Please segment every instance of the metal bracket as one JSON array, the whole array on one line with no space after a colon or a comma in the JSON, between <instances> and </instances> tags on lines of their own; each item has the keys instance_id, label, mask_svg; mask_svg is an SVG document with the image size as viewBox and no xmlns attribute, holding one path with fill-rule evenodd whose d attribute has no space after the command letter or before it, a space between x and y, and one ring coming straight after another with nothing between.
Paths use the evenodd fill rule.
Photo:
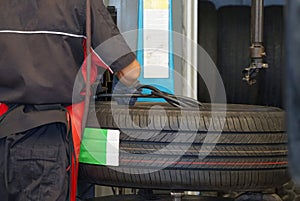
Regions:
<instances>
[{"instance_id":1,"label":"metal bracket","mask_svg":"<svg viewBox=\"0 0 300 201\"><path fill-rule=\"evenodd\" d=\"M172 201L182 201L182 199L184 196L185 195L184 192L171 192L171 197Z\"/></svg>"},{"instance_id":2,"label":"metal bracket","mask_svg":"<svg viewBox=\"0 0 300 201\"><path fill-rule=\"evenodd\" d=\"M251 42L252 44L249 49L251 61L250 66L244 69L243 73L244 75L243 80L244 80L250 85L252 85L256 83L256 82L255 78L261 69L265 69L268 68L268 64L263 62L265 55L266 57L265 49L263 45L263 35L264 5L264 0L252 0L251 17Z\"/></svg>"}]
</instances>

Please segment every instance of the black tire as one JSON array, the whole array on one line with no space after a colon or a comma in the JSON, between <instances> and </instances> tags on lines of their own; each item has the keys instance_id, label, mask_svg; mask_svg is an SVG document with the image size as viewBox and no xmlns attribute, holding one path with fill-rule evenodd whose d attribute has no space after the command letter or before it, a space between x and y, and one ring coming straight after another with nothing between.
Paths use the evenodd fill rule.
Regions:
<instances>
[{"instance_id":1,"label":"black tire","mask_svg":"<svg viewBox=\"0 0 300 201\"><path fill-rule=\"evenodd\" d=\"M253 193L246 193L242 195L235 199L234 201L282 201L280 197L278 195L274 194L263 194L257 193L259 194Z\"/></svg>"},{"instance_id":2,"label":"black tire","mask_svg":"<svg viewBox=\"0 0 300 201\"><path fill-rule=\"evenodd\" d=\"M198 11L199 9L199 30L198 28L199 33L198 40L199 44L208 54L211 58L214 63L217 64L217 29L218 25L217 11L213 3L212 2L204 1L200 1ZM200 75L198 75L198 100L201 102L211 102L210 100L210 96L208 90L204 81ZM198 68L208 68L206 67L204 62L200 60L200 56L199 59L199 63ZM215 79L214 75L212 74L210 78L211 79ZM211 81L214 82L214 80Z\"/></svg>"},{"instance_id":3,"label":"black tire","mask_svg":"<svg viewBox=\"0 0 300 201\"><path fill-rule=\"evenodd\" d=\"M260 72L258 81L259 89L259 97L258 104L273 106L278 107L283 107L283 76L285 71L284 62L285 52L284 31L285 27L284 22L284 15L283 6L271 6L265 8L264 33L264 44L267 54L266 58L266 62L269 64L269 68Z\"/></svg>"},{"instance_id":4,"label":"black tire","mask_svg":"<svg viewBox=\"0 0 300 201\"><path fill-rule=\"evenodd\" d=\"M194 108L182 110L163 104L158 107L159 103L142 104L132 107L128 114L126 106L112 105L115 112L112 116L111 104L98 103L95 110L99 120L89 119L89 127L95 127L99 123L102 128L120 128L121 132L120 141L120 166L116 168L85 164L80 164L80 178L96 184L123 187L159 189L178 190L241 191L260 190L278 187L289 181L287 166L287 138L284 126L284 113L281 109L269 107L238 105L228 105L226 120L223 131L216 145L204 160L199 157L199 151L206 137L216 137L223 110L221 106L214 112L210 112L210 105L206 105L199 111ZM170 144L172 151L158 154L154 154L156 150L161 150ZM166 163L166 167L154 172L141 174L158 167ZM211 131L207 132L211 120L213 127ZM186 140L194 139L191 147ZM189 146L188 151L184 151L185 145ZM150 106L156 106L149 112ZM218 117L212 119L212 113ZM205 148L209 148L210 144L205 144ZM202 150L201 155L206 152Z\"/></svg>"},{"instance_id":5,"label":"black tire","mask_svg":"<svg viewBox=\"0 0 300 201\"><path fill-rule=\"evenodd\" d=\"M277 194L281 197L282 201L300 201L300 186L296 184L292 181L288 181L290 182L285 183L282 187L278 188L278 190Z\"/></svg>"},{"instance_id":6,"label":"black tire","mask_svg":"<svg viewBox=\"0 0 300 201\"><path fill-rule=\"evenodd\" d=\"M219 9L218 14L218 65L217 65L224 83L228 103L241 104L251 104L258 105L258 90L259 86L258 84L250 86L242 79L243 77L242 71L250 65L249 49L251 42L251 31L250 27L251 23L251 8L248 6L227 6Z\"/></svg>"}]
</instances>

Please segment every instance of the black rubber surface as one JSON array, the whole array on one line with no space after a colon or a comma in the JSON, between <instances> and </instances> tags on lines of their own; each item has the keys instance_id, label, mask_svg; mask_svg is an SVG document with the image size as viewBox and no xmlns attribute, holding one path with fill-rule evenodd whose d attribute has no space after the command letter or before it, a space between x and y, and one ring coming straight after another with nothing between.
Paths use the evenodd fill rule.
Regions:
<instances>
[{"instance_id":1,"label":"black rubber surface","mask_svg":"<svg viewBox=\"0 0 300 201\"><path fill-rule=\"evenodd\" d=\"M251 44L251 8L248 6L226 6L216 10L213 4L209 2L201 2L199 8L199 45L206 50L216 64L223 80L227 96L228 103L239 104L250 104L283 107L283 76L285 71L284 60L285 51L284 30L285 25L284 20L283 6L271 6L265 7L264 28L264 45L267 55L265 59L269 65L269 69L261 71L257 77L257 83L251 87L246 82L242 80L242 70L250 65L249 48ZM199 79L198 86L198 99L203 102L209 102L210 99L208 91L202 79ZM198 69L203 67L200 60ZM209 79L216 79L213 75Z\"/></svg>"},{"instance_id":2,"label":"black rubber surface","mask_svg":"<svg viewBox=\"0 0 300 201\"><path fill-rule=\"evenodd\" d=\"M281 187L278 189L277 193L281 198L284 201L300 201L300 186L296 184L292 181L289 181L289 182L285 184Z\"/></svg>"},{"instance_id":3,"label":"black rubber surface","mask_svg":"<svg viewBox=\"0 0 300 201\"><path fill-rule=\"evenodd\" d=\"M251 21L251 8L248 6L227 6L219 9L218 12L218 67L224 83L227 95L227 99L228 103L249 104L258 104L258 89L259 85L249 86L246 82L242 80L243 75L242 72L244 69L250 65L249 49L251 42L250 43L251 34L250 36L251 31L250 27Z\"/></svg>"},{"instance_id":4,"label":"black rubber surface","mask_svg":"<svg viewBox=\"0 0 300 201\"><path fill-rule=\"evenodd\" d=\"M110 167L81 164L80 171L81 179L101 185L105 185L141 188L177 190L205 190L226 191L231 190L238 191L267 189L280 186L289 180L287 169L287 138L284 123L284 112L277 108L241 105L229 105L226 118L222 116L223 106L218 106L214 112L210 111L210 105L206 105L198 111L194 108L180 110L164 104L160 105L153 103L134 106L128 112L126 107L101 103L96 105L96 112L99 122L90 119L89 126L94 127L98 124L103 128L121 128L120 153L120 167ZM217 135L220 123L225 118L225 124L221 136ZM218 116L212 120L212 114ZM112 116L111 107L115 112ZM218 144L213 145L215 139ZM212 126L209 131L209 124Z\"/></svg>"},{"instance_id":5,"label":"black rubber surface","mask_svg":"<svg viewBox=\"0 0 300 201\"><path fill-rule=\"evenodd\" d=\"M216 65L217 63L218 31L218 22L217 11L213 3L212 2L204 1L200 1L198 11L199 9L199 29L198 42L201 48L203 48L208 54ZM206 86L205 83L200 75L198 75L198 100L202 102L210 102L210 97ZM198 68L207 68L207 67L205 62L198 59ZM214 75L212 75L210 79L214 79Z\"/></svg>"},{"instance_id":6,"label":"black rubber surface","mask_svg":"<svg viewBox=\"0 0 300 201\"><path fill-rule=\"evenodd\" d=\"M283 77L286 70L285 63L284 64L285 52L284 29L285 28L284 19L284 12L282 6L271 6L265 8L264 33L264 44L267 55L266 58L266 62L269 64L269 68L265 70L260 72L258 81L259 89L259 97L258 104L268 105L273 106L279 107L283 107Z\"/></svg>"},{"instance_id":7,"label":"black rubber surface","mask_svg":"<svg viewBox=\"0 0 300 201\"><path fill-rule=\"evenodd\" d=\"M242 195L235 199L235 201L282 201L282 200L278 195L274 194L260 194L250 193L246 193Z\"/></svg>"}]
</instances>

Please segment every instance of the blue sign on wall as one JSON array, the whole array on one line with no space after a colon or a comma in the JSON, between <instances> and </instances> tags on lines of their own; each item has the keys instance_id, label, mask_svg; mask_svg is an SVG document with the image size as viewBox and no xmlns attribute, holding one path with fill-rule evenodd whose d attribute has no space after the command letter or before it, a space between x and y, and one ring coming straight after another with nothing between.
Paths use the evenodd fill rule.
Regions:
<instances>
[{"instance_id":1,"label":"blue sign on wall","mask_svg":"<svg viewBox=\"0 0 300 201\"><path fill-rule=\"evenodd\" d=\"M140 63L142 67L141 75L139 79L142 84L148 84L156 87L163 91L168 92L174 94L174 57L172 53L173 51L173 37L172 32L173 28L172 23L172 0L166 0L168 8L164 7L167 5L162 5L163 1L157 2L160 0L139 0L138 29L139 29L138 38L138 45L137 58ZM147 47L147 39L145 38L146 32L149 27L155 31L155 19L150 19L151 23L148 19L157 15L165 15L167 11L168 22L168 24L162 24L167 26L165 32L162 32L167 35L166 40L159 38L159 40L167 45L168 53L163 54L154 56L155 57L152 61L155 63L160 61L162 66L157 63L157 66L148 64L151 63L151 57L148 62L145 54L149 54ZM165 23L160 19L158 19L160 23ZM155 98L151 101L157 101ZM161 58L161 60L155 59L156 58ZM165 8L160 8L159 6L163 7ZM149 25L144 23L150 23ZM148 99L145 101L150 101ZM153 54L157 54L157 52Z\"/></svg>"}]
</instances>

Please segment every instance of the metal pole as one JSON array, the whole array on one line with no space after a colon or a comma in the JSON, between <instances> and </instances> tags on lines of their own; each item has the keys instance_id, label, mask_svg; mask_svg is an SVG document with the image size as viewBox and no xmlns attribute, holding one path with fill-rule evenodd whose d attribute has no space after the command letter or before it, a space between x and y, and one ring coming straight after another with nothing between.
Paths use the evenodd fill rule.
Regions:
<instances>
[{"instance_id":1,"label":"metal pole","mask_svg":"<svg viewBox=\"0 0 300 201\"><path fill-rule=\"evenodd\" d=\"M197 45L198 37L198 1L192 0L188 0L183 2L185 6L185 25L186 33L185 31L186 37L186 42L185 40L186 48L186 60L183 74L186 80L187 80L187 84L184 85L183 91L183 95L196 99L197 99L197 73L196 71L198 63L198 49L196 43Z\"/></svg>"},{"instance_id":2,"label":"metal pole","mask_svg":"<svg viewBox=\"0 0 300 201\"><path fill-rule=\"evenodd\" d=\"M264 64L263 63L263 58L265 54L263 43L263 32L264 12L264 0L252 0L251 15L251 44L252 44L250 48L250 56L254 65L258 68L262 68Z\"/></svg>"},{"instance_id":3,"label":"metal pole","mask_svg":"<svg viewBox=\"0 0 300 201\"><path fill-rule=\"evenodd\" d=\"M263 45L263 34L264 12L264 0L252 0L251 15L251 45L249 49L250 53L251 63L249 67L244 70L245 77L243 79L249 83L251 85L255 83L255 78L260 69L267 68L268 68L268 64L264 63L263 59L266 56L265 49Z\"/></svg>"},{"instance_id":4,"label":"metal pole","mask_svg":"<svg viewBox=\"0 0 300 201\"><path fill-rule=\"evenodd\" d=\"M264 0L252 0L251 17L251 39L252 44L257 44L261 45L263 41L263 29L264 11Z\"/></svg>"}]
</instances>

